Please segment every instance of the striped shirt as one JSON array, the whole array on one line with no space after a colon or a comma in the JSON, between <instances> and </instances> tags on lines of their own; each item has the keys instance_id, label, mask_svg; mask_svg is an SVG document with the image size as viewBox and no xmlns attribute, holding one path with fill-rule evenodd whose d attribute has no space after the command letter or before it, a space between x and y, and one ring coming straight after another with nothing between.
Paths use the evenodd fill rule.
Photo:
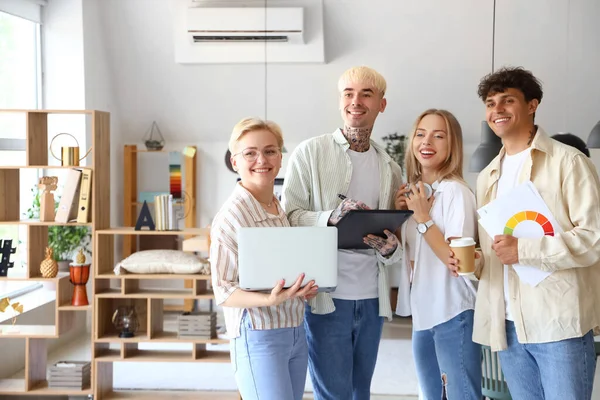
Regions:
<instances>
[{"instance_id":1,"label":"striped shirt","mask_svg":"<svg viewBox=\"0 0 600 400\"><path fill-rule=\"evenodd\" d=\"M228 199L214 218L211 231L210 259L213 289L217 304L222 304L235 290L239 289L237 232L240 227L290 227L289 222L278 201L274 198L279 210L278 215L268 214L259 203L239 182L232 194ZM304 301L298 297L288 300L277 306L246 308L223 307L228 338L235 338L240 336L240 327L243 311L247 310L253 329L260 330L296 327L303 323L304 309Z\"/></svg>"},{"instance_id":2,"label":"striped shirt","mask_svg":"<svg viewBox=\"0 0 600 400\"><path fill-rule=\"evenodd\" d=\"M282 202L292 226L326 226L331 213L341 202L337 195L347 193L352 175L352 163L347 151L351 147L339 128L335 132L309 139L299 144L290 157L284 182ZM394 194L402 183L402 175L400 167L389 156L382 147L371 140L370 144L377 152L380 178L379 209L394 209ZM390 257L386 258L376 252L378 268L378 292L380 315L392 319L388 278L386 266L399 262L402 254L401 245ZM317 314L327 314L336 310L331 296L326 293L319 293L316 297L310 300L311 312Z\"/></svg>"}]
</instances>

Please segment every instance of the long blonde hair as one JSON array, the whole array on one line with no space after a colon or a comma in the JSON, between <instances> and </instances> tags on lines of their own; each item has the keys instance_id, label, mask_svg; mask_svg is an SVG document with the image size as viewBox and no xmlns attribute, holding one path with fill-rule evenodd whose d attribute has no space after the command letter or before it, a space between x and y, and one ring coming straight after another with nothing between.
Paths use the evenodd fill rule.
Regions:
<instances>
[{"instance_id":1,"label":"long blonde hair","mask_svg":"<svg viewBox=\"0 0 600 400\"><path fill-rule=\"evenodd\" d=\"M441 165L437 179L441 181L443 179L460 181L467 184L463 177L463 143L461 126L455 116L447 110L437 109L428 109L419 115L414 124L408 140L405 161L405 168L408 182L416 183L422 176L421 166L414 153L412 144L419 124L424 117L430 115L436 115L442 117L445 121L449 146L447 157L443 164Z\"/></svg>"}]
</instances>

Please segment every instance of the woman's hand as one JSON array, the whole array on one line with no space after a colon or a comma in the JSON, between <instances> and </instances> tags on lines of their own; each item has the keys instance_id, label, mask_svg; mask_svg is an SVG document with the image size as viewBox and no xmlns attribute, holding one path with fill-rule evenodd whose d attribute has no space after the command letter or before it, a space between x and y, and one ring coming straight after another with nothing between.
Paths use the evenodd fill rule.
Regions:
<instances>
[{"instance_id":1,"label":"woman's hand","mask_svg":"<svg viewBox=\"0 0 600 400\"><path fill-rule=\"evenodd\" d=\"M397 210L408 210L408 207L406 201L406 194L410 192L410 189L408 189L408 185L409 184L405 183L400 186L400 188L396 191L394 203L396 211Z\"/></svg>"},{"instance_id":2,"label":"woman's hand","mask_svg":"<svg viewBox=\"0 0 600 400\"><path fill-rule=\"evenodd\" d=\"M276 306L286 301L295 297L315 296L319 287L314 285L315 283L314 279L310 281L303 287L301 287L305 274L301 273L294 284L287 289L283 288L285 284L285 280L281 279L272 290L267 300L268 306Z\"/></svg>"},{"instance_id":3,"label":"woman's hand","mask_svg":"<svg viewBox=\"0 0 600 400\"><path fill-rule=\"evenodd\" d=\"M455 258L454 259L454 254L452 250L449 250L449 257L447 263L447 267L450 271L453 276L458 277L458 272L460 268L459 265L459 260ZM475 261L475 265L477 265L478 264L477 259L478 261L481 257L481 253L479 251L475 251L474 254ZM476 277L479 279L479 276ZM478 268L476 268L477 272Z\"/></svg>"},{"instance_id":4,"label":"woman's hand","mask_svg":"<svg viewBox=\"0 0 600 400\"><path fill-rule=\"evenodd\" d=\"M423 223L430 220L430 212L434 199L433 195L428 199L426 196L427 192L422 182L420 180L416 185L412 185L408 192L409 196L406 197L406 202L408 209L414 212L413 217L417 223Z\"/></svg>"}]
</instances>

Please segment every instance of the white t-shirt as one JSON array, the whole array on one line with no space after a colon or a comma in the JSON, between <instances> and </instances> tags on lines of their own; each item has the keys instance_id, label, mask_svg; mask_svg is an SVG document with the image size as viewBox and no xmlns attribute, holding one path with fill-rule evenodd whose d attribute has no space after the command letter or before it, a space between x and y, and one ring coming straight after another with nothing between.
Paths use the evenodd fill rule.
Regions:
<instances>
[{"instance_id":1,"label":"white t-shirt","mask_svg":"<svg viewBox=\"0 0 600 400\"><path fill-rule=\"evenodd\" d=\"M499 178L496 198L506 195L519 184L519 176L526 159L531 151L530 147L514 155L505 155L501 163L501 173ZM504 264L504 289L505 309L506 319L513 321L513 318L510 312L509 302L510 298L508 290L508 266Z\"/></svg>"},{"instance_id":2,"label":"white t-shirt","mask_svg":"<svg viewBox=\"0 0 600 400\"><path fill-rule=\"evenodd\" d=\"M401 268L396 314L403 316L412 315L413 329L418 330L426 330L448 321L464 311L474 309L476 292L473 282L466 276L453 277L443 261L438 258L421 234L417 233L413 277L410 285L410 264L405 250ZM475 194L464 183L451 180L443 180L436 188L434 194L435 199L429 215L446 240L453 237L477 237L476 208ZM402 227L402 246L406 249L407 229L416 229L406 222Z\"/></svg>"},{"instance_id":3,"label":"white t-shirt","mask_svg":"<svg viewBox=\"0 0 600 400\"><path fill-rule=\"evenodd\" d=\"M378 268L375 250L371 249L363 250L338 250L338 284L336 290L330 294L334 298L348 300L356 300L378 298ZM372 209L378 209L380 185L379 163L375 149L371 146L367 152L358 152L347 150L352 163L352 174L346 197L363 202Z\"/></svg>"}]
</instances>

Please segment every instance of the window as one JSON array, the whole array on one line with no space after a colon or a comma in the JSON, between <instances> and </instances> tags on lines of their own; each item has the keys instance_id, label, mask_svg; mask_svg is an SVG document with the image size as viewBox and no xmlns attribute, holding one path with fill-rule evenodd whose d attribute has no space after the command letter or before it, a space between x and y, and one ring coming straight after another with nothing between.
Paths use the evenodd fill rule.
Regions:
<instances>
[{"instance_id":1,"label":"window","mask_svg":"<svg viewBox=\"0 0 600 400\"><path fill-rule=\"evenodd\" d=\"M40 13L40 4L30 0L8 0L2 2L0 13L0 109L35 109L41 107L41 49L39 17ZM26 127L26 120L24 114L0 114L0 166L16 166L25 165L25 154L24 150ZM27 258L20 255L26 253L27 243L27 232L26 227L14 225L0 225L0 239L13 239L13 246L17 246L17 254L10 259L15 262L15 269L25 270L23 262ZM21 170L20 187L15 189L20 190L21 216L33 201L32 189L38 181L38 170ZM10 291L13 286L18 287L18 282L6 282L12 287L5 287L3 291Z\"/></svg>"}]
</instances>

